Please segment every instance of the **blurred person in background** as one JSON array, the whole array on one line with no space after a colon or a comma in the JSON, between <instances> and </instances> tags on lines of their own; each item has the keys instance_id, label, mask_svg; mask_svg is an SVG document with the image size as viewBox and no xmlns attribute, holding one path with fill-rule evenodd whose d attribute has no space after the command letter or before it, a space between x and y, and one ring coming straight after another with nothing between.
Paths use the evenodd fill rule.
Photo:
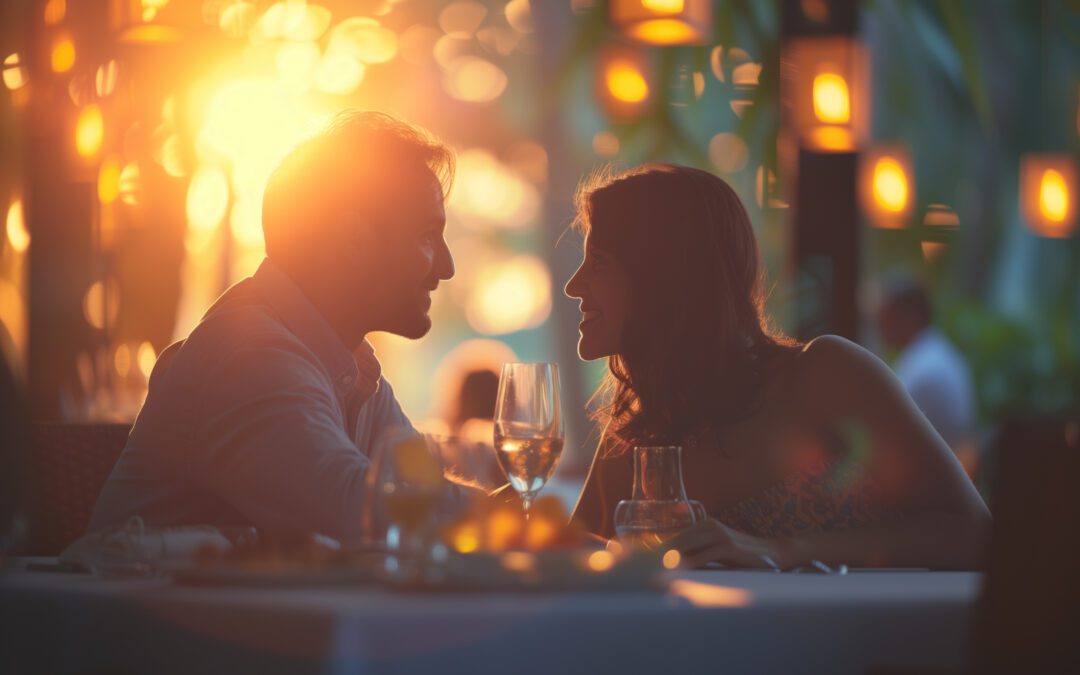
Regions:
<instances>
[{"instance_id":1,"label":"blurred person in background","mask_svg":"<svg viewBox=\"0 0 1080 675\"><path fill-rule=\"evenodd\" d=\"M974 477L978 458L974 442L976 409L972 375L966 360L946 336L934 325L931 301L923 287L911 278L894 278L885 283L877 319L880 336L884 347L893 357L891 361L896 375L918 407L945 441L953 450L969 475Z\"/></svg>"},{"instance_id":2,"label":"blurred person in background","mask_svg":"<svg viewBox=\"0 0 1080 675\"><path fill-rule=\"evenodd\" d=\"M352 546L363 542L361 515L365 506L365 472L385 446L417 433L400 407L365 336L379 330L418 340L430 330L431 293L456 270L445 240L444 202L453 178L454 158L450 150L423 130L378 112L343 111L322 131L296 146L272 173L265 190L262 214L267 256L256 272L224 292L186 339L164 350L153 369L146 401L92 515L90 532L139 516L150 526L206 524L229 527L253 526L269 533L319 532ZM445 484L449 504L457 487Z\"/></svg>"},{"instance_id":3,"label":"blurred person in background","mask_svg":"<svg viewBox=\"0 0 1080 675\"><path fill-rule=\"evenodd\" d=\"M885 364L868 351L839 336L821 336L803 345L772 330L764 309L763 278L755 233L741 199L727 183L710 173L685 166L650 164L620 173L600 171L578 187L578 221L585 236L583 262L566 286L566 294L581 301L579 355L586 360L608 358L609 376L598 391L595 415L603 434L573 519L596 535L614 537L613 513L618 502L631 496L634 446L681 445L687 496L701 501L710 516L666 542L691 567L713 562L737 566L794 567L818 560L829 564L963 569L976 567L990 517L984 503L952 453Z\"/></svg>"}]
</instances>

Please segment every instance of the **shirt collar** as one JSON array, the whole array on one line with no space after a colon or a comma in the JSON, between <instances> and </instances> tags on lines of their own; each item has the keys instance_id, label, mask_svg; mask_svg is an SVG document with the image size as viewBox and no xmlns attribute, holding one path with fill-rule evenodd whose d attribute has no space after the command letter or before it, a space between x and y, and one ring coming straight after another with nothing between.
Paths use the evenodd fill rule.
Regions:
<instances>
[{"instance_id":1,"label":"shirt collar","mask_svg":"<svg viewBox=\"0 0 1080 675\"><path fill-rule=\"evenodd\" d=\"M355 359L327 321L295 283L278 267L269 258L265 258L251 278L260 295L277 313L285 325L297 338L314 353L332 378L336 393L343 398L354 388L359 372Z\"/></svg>"}]
</instances>

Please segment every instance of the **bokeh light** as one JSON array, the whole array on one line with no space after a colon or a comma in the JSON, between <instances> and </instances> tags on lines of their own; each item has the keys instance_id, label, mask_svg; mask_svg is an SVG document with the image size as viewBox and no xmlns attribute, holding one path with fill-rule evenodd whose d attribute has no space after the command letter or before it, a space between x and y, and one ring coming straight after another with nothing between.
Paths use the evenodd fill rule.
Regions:
<instances>
[{"instance_id":1,"label":"bokeh light","mask_svg":"<svg viewBox=\"0 0 1080 675\"><path fill-rule=\"evenodd\" d=\"M68 72L74 66L76 58L76 52L74 44L70 38L66 37L59 37L54 44L51 54L51 67L54 72L59 73Z\"/></svg>"},{"instance_id":2,"label":"bokeh light","mask_svg":"<svg viewBox=\"0 0 1080 675\"><path fill-rule=\"evenodd\" d=\"M603 157L613 157L617 155L620 149L620 142L617 136L613 133L609 131L601 131L594 135L592 141L592 146L596 154Z\"/></svg>"},{"instance_id":3,"label":"bokeh light","mask_svg":"<svg viewBox=\"0 0 1080 675\"><path fill-rule=\"evenodd\" d=\"M1039 206L1041 214L1048 220L1055 223L1061 223L1067 218L1069 206L1069 196L1064 176L1061 172L1054 169L1047 169L1043 173L1040 183L1039 196Z\"/></svg>"},{"instance_id":4,"label":"bokeh light","mask_svg":"<svg viewBox=\"0 0 1080 675\"><path fill-rule=\"evenodd\" d=\"M487 335L500 335L536 327L546 320L551 308L551 280L549 271L541 260L532 256L519 256L486 266L479 271L474 288L466 306L466 316L471 327L479 333Z\"/></svg>"},{"instance_id":5,"label":"bokeh light","mask_svg":"<svg viewBox=\"0 0 1080 675\"><path fill-rule=\"evenodd\" d=\"M715 135L709 142L709 154L710 160L718 171L725 173L734 173L743 169L747 164L749 157L749 149L746 142L737 134L725 132Z\"/></svg>"},{"instance_id":6,"label":"bokeh light","mask_svg":"<svg viewBox=\"0 0 1080 675\"><path fill-rule=\"evenodd\" d=\"M8 241L15 252L22 253L26 251L30 244L30 236L26 228L22 202L21 198L17 197L11 200L6 216L6 233Z\"/></svg>"},{"instance_id":7,"label":"bokeh light","mask_svg":"<svg viewBox=\"0 0 1080 675\"><path fill-rule=\"evenodd\" d=\"M832 72L823 72L815 77L813 83L813 106L815 115L820 122L827 124L846 124L851 120L850 99L847 82L842 76Z\"/></svg>"},{"instance_id":8,"label":"bokeh light","mask_svg":"<svg viewBox=\"0 0 1080 675\"><path fill-rule=\"evenodd\" d=\"M445 90L453 97L463 101L481 103L493 101L501 95L507 86L508 79L504 71L494 64L482 58L470 56L464 56L454 60L449 64L444 80Z\"/></svg>"},{"instance_id":9,"label":"bokeh light","mask_svg":"<svg viewBox=\"0 0 1080 675\"><path fill-rule=\"evenodd\" d=\"M108 157L102 163L98 173L97 190L99 200L103 204L110 204L116 201L120 192L120 168L118 159L114 157Z\"/></svg>"},{"instance_id":10,"label":"bokeh light","mask_svg":"<svg viewBox=\"0 0 1080 675\"><path fill-rule=\"evenodd\" d=\"M22 64L20 55L17 53L13 53L5 57L3 64L3 80L6 87L11 90L16 90L26 85L28 78L26 69Z\"/></svg>"},{"instance_id":11,"label":"bokeh light","mask_svg":"<svg viewBox=\"0 0 1080 675\"><path fill-rule=\"evenodd\" d=\"M649 97L649 86L642 71L632 62L625 60L614 60L607 67L605 73L605 82L608 90L615 99L622 102L634 104L644 102Z\"/></svg>"},{"instance_id":12,"label":"bokeh light","mask_svg":"<svg viewBox=\"0 0 1080 675\"><path fill-rule=\"evenodd\" d=\"M190 228L201 231L210 231L216 228L224 217L229 201L229 191L228 180L224 172L216 166L201 166L193 175L188 189L186 201L186 214Z\"/></svg>"},{"instance_id":13,"label":"bokeh light","mask_svg":"<svg viewBox=\"0 0 1080 675\"><path fill-rule=\"evenodd\" d=\"M540 198L536 188L485 150L475 149L459 153L455 186L448 201L448 207L454 213L460 215L461 222L468 228L481 229L490 226L506 229L518 229L526 227L534 221L538 213Z\"/></svg>"},{"instance_id":14,"label":"bokeh light","mask_svg":"<svg viewBox=\"0 0 1080 675\"><path fill-rule=\"evenodd\" d=\"M90 157L96 154L101 148L104 138L104 118L100 107L94 103L81 109L76 121L75 143L78 154L84 157Z\"/></svg>"},{"instance_id":15,"label":"bokeh light","mask_svg":"<svg viewBox=\"0 0 1080 675\"><path fill-rule=\"evenodd\" d=\"M59 24L65 18L66 12L66 0L48 0L45 5L43 16L45 24L51 26Z\"/></svg>"},{"instance_id":16,"label":"bokeh light","mask_svg":"<svg viewBox=\"0 0 1080 675\"><path fill-rule=\"evenodd\" d=\"M894 158L886 156L878 159L875 163L873 177L873 191L874 199L878 207L888 212L895 213L902 213L908 206L908 179L902 165Z\"/></svg>"},{"instance_id":17,"label":"bokeh light","mask_svg":"<svg viewBox=\"0 0 1080 675\"><path fill-rule=\"evenodd\" d=\"M448 5L440 12L438 22L444 33L470 37L474 35L487 16L487 9L481 3L470 0L463 0Z\"/></svg>"},{"instance_id":18,"label":"bokeh light","mask_svg":"<svg viewBox=\"0 0 1080 675\"><path fill-rule=\"evenodd\" d=\"M108 282L96 281L87 290L83 299L83 309L84 317L89 325L99 330L104 330L114 324L119 312L119 288L113 279Z\"/></svg>"},{"instance_id":19,"label":"bokeh light","mask_svg":"<svg viewBox=\"0 0 1080 675\"><path fill-rule=\"evenodd\" d=\"M338 51L349 55L362 62L370 64L384 63L393 59L397 52L397 36L393 31L384 27L376 20L365 17L352 17L343 20L332 29L327 49L328 52Z\"/></svg>"}]
</instances>

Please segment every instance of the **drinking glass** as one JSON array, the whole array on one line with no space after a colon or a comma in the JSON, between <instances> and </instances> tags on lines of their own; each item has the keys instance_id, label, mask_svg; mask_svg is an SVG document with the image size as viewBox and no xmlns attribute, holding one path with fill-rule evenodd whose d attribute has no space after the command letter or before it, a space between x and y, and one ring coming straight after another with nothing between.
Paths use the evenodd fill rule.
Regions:
<instances>
[{"instance_id":1,"label":"drinking glass","mask_svg":"<svg viewBox=\"0 0 1080 675\"><path fill-rule=\"evenodd\" d=\"M373 548L385 548L387 572L400 579L417 577L425 571L438 520L437 516L446 493L443 477L443 467L438 455L430 451L423 437L417 434L404 432L391 436L378 453L367 475L367 502L363 515L363 528L367 545Z\"/></svg>"},{"instance_id":2,"label":"drinking glass","mask_svg":"<svg viewBox=\"0 0 1080 675\"><path fill-rule=\"evenodd\" d=\"M658 549L669 539L684 529L706 518L706 511L700 501L688 500L683 482L681 466L681 446L647 446L634 448L634 473L632 499L620 501L616 508L614 521L617 536L620 540L633 546L649 549Z\"/></svg>"},{"instance_id":3,"label":"drinking glass","mask_svg":"<svg viewBox=\"0 0 1080 675\"><path fill-rule=\"evenodd\" d=\"M495 414L494 443L497 459L512 486L521 497L526 514L538 493L549 481L557 465L563 448L564 436L561 410L558 366L551 363L508 363L503 366L500 379Z\"/></svg>"}]
</instances>

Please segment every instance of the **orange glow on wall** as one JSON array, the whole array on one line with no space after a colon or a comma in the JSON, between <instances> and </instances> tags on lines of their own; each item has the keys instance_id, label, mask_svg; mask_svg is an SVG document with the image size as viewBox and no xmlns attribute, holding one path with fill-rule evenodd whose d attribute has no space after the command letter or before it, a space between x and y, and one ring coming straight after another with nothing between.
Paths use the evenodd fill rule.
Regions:
<instances>
[{"instance_id":1,"label":"orange glow on wall","mask_svg":"<svg viewBox=\"0 0 1080 675\"><path fill-rule=\"evenodd\" d=\"M76 121L75 144L78 154L84 157L90 157L96 154L101 148L104 137L104 121L101 109L97 104L91 104L81 110Z\"/></svg>"},{"instance_id":2,"label":"orange glow on wall","mask_svg":"<svg viewBox=\"0 0 1080 675\"><path fill-rule=\"evenodd\" d=\"M804 37L792 40L785 47L782 57L784 98L787 104L784 110L786 125L796 133L805 148L822 152L849 152L857 149L866 133L869 116L869 58L858 40L845 37Z\"/></svg>"},{"instance_id":3,"label":"orange glow on wall","mask_svg":"<svg viewBox=\"0 0 1080 675\"><path fill-rule=\"evenodd\" d=\"M706 43L711 38L712 6L710 0L612 0L610 7L610 16L613 24L620 33L631 40L652 45L689 45Z\"/></svg>"},{"instance_id":4,"label":"orange glow on wall","mask_svg":"<svg viewBox=\"0 0 1080 675\"><path fill-rule=\"evenodd\" d=\"M912 208L913 174L909 152L902 145L880 146L867 150L860 159L859 178L860 200L864 214L873 226L886 229L894 229L906 226Z\"/></svg>"},{"instance_id":5,"label":"orange glow on wall","mask_svg":"<svg viewBox=\"0 0 1080 675\"><path fill-rule=\"evenodd\" d=\"M76 58L76 52L75 47L70 38L64 37L60 37L54 44L51 54L51 67L54 72L59 73L68 72L74 66Z\"/></svg>"},{"instance_id":6,"label":"orange glow on wall","mask_svg":"<svg viewBox=\"0 0 1080 675\"><path fill-rule=\"evenodd\" d=\"M1021 163L1021 203L1022 213L1029 228L1037 235L1052 238L1066 238L1072 236L1075 230L1077 217L1076 201L1078 194L1078 172L1075 160L1068 154L1036 154L1026 156Z\"/></svg>"}]
</instances>

